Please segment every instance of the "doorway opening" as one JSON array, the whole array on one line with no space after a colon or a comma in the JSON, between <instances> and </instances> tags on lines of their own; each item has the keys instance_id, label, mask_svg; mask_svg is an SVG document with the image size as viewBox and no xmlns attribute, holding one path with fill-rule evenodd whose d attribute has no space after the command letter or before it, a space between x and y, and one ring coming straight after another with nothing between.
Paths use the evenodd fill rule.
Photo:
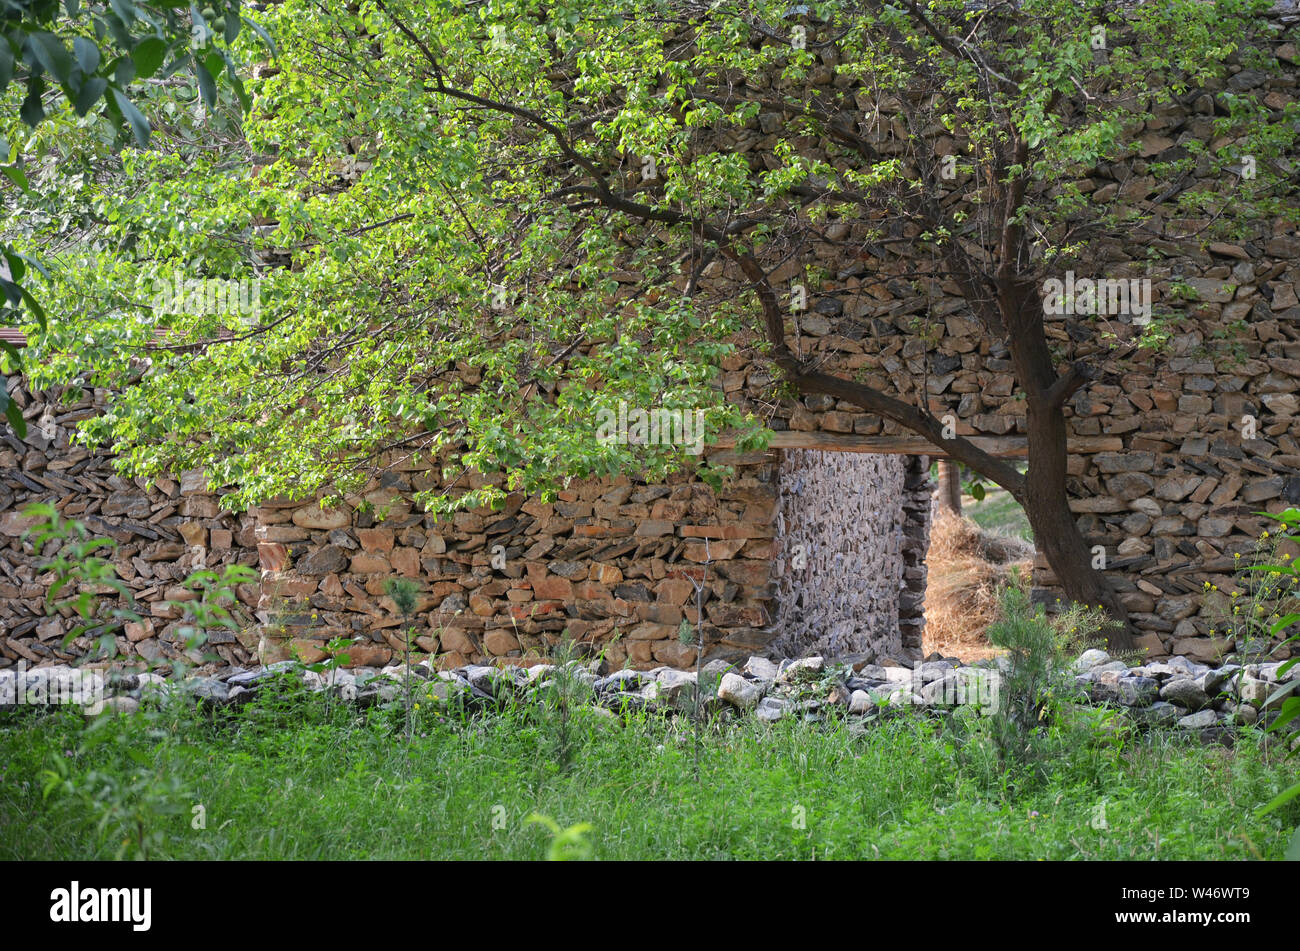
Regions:
<instances>
[{"instance_id":1,"label":"doorway opening","mask_svg":"<svg viewBox=\"0 0 1300 951\"><path fill-rule=\"evenodd\" d=\"M936 653L968 663L997 654L987 638L987 627L998 618L999 592L1008 584L1028 584L1032 575L1035 552L1033 534L1023 508L1003 489L971 478L969 471L950 459L933 461L930 475L935 486L931 524L923 647L926 657Z\"/></svg>"},{"instance_id":2,"label":"doorway opening","mask_svg":"<svg viewBox=\"0 0 1300 951\"><path fill-rule=\"evenodd\" d=\"M931 506L931 487L926 456L811 449L785 449L780 462L772 573L775 614L773 651L788 658L818 654L837 658L866 655L911 662L921 657L926 581L926 554Z\"/></svg>"}]
</instances>

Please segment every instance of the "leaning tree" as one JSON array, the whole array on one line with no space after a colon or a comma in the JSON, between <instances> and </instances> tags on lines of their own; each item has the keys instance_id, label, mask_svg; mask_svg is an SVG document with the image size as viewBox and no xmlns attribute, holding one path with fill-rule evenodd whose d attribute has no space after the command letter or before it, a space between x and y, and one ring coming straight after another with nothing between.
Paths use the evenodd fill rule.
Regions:
<instances>
[{"instance_id":1,"label":"leaning tree","mask_svg":"<svg viewBox=\"0 0 1300 951\"><path fill-rule=\"evenodd\" d=\"M1042 281L1087 256L1089 247L1133 236L1157 202L1099 201L1080 187L1090 169L1133 158L1129 133L1168 102L1191 94L1268 27L1260 1L1077 4L1072 1L840 0L793 6L786 0L695 2L374 0L346 5L287 0L266 17L280 53L250 84L256 100L245 125L248 162L200 148L131 156L113 187L112 253L58 273L56 295L82 316L77 341L96 340L101 372L132 345L149 349L148 371L91 430L114 443L133 472L202 465L235 504L283 491L356 488L376 467L415 453L507 477L451 499L440 485L426 490L431 506L492 502L504 491L546 490L569 476L608 476L636 464L652 476L684 462L679 449L611 444L596 437L600 412L618 405L705 408L709 427L739 431L741 445L762 444L763 412L727 400L717 368L738 355L770 361L783 394L831 396L921 436L979 477L1004 487L1025 509L1039 545L1069 598L1126 613L1098 571L1067 503L1067 405L1075 394L1151 336L1132 323L1115 329L1113 350L1090 361L1064 361L1044 323ZM1027 473L957 431L921 380L837 372L800 351L789 276L830 260L926 288L954 287L993 350L1005 355L1024 403ZM1281 163L1294 138L1295 106L1271 110L1244 93L1219 96L1220 138L1188 145L1157 171L1169 184L1159 199L1235 227L1271 213L1288 183ZM147 282L175 273L228 278L257 272L262 283L259 312L235 323L198 305L157 314ZM1223 171L1224 190L1190 188L1197 163ZM1254 179L1230 173L1247 156L1258 166ZM913 330L921 353L932 347L923 319Z\"/></svg>"}]
</instances>

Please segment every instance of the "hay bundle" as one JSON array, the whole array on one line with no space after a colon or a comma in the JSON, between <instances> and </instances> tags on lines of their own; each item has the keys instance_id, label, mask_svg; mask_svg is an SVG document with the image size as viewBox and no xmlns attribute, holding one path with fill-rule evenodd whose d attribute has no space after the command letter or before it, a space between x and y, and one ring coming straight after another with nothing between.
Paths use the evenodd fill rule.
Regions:
<instances>
[{"instance_id":1,"label":"hay bundle","mask_svg":"<svg viewBox=\"0 0 1300 951\"><path fill-rule=\"evenodd\" d=\"M938 510L931 528L925 608L924 651L959 657L968 662L996 654L985 635L986 628L998 618L998 592L1011 578L1013 570L1017 570L1022 580L1029 578L1034 552L1033 545L1021 539L984 532L971 520Z\"/></svg>"}]
</instances>

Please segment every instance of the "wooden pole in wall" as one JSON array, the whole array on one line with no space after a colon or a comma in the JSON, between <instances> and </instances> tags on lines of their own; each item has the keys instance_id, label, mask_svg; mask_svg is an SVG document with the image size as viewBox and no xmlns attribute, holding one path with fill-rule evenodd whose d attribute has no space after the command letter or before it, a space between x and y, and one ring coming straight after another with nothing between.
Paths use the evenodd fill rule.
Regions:
<instances>
[{"instance_id":1,"label":"wooden pole in wall","mask_svg":"<svg viewBox=\"0 0 1300 951\"><path fill-rule=\"evenodd\" d=\"M939 469L939 481L936 501L940 510L960 516L962 512L960 471L959 464L950 459L940 459L938 463Z\"/></svg>"}]
</instances>

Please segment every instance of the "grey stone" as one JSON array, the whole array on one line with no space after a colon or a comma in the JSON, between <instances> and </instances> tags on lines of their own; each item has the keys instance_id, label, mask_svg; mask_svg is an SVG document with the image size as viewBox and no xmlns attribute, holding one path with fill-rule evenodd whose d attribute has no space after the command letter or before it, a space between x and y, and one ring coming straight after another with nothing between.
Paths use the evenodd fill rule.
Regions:
<instances>
[{"instance_id":1,"label":"grey stone","mask_svg":"<svg viewBox=\"0 0 1300 951\"><path fill-rule=\"evenodd\" d=\"M495 667L480 665L472 665L463 669L464 676L473 687L492 696L497 696L497 691L506 685L507 678Z\"/></svg>"},{"instance_id":2,"label":"grey stone","mask_svg":"<svg viewBox=\"0 0 1300 951\"><path fill-rule=\"evenodd\" d=\"M1125 706L1134 707L1145 707L1154 703L1161 695L1159 682L1153 678L1136 676L1119 678L1115 686L1119 702Z\"/></svg>"},{"instance_id":3,"label":"grey stone","mask_svg":"<svg viewBox=\"0 0 1300 951\"><path fill-rule=\"evenodd\" d=\"M1165 701L1157 701L1139 712L1147 722L1159 726L1174 725L1183 714L1181 709Z\"/></svg>"},{"instance_id":4,"label":"grey stone","mask_svg":"<svg viewBox=\"0 0 1300 951\"><path fill-rule=\"evenodd\" d=\"M1175 677L1166 682L1160 690L1160 698L1193 711L1200 710L1209 705L1210 699L1206 693L1193 679L1186 677Z\"/></svg>"},{"instance_id":5,"label":"grey stone","mask_svg":"<svg viewBox=\"0 0 1300 951\"><path fill-rule=\"evenodd\" d=\"M1242 669L1239 665L1229 664L1209 671L1197 679L1204 692L1211 697L1218 695L1228 683Z\"/></svg>"},{"instance_id":6,"label":"grey stone","mask_svg":"<svg viewBox=\"0 0 1300 951\"><path fill-rule=\"evenodd\" d=\"M741 709L746 710L756 707L762 697L763 691L761 686L757 683L749 681L736 673L726 673L722 678L719 685L717 694L719 698Z\"/></svg>"},{"instance_id":7,"label":"grey stone","mask_svg":"<svg viewBox=\"0 0 1300 951\"><path fill-rule=\"evenodd\" d=\"M1264 703L1276 688L1272 685L1264 681L1246 677L1240 683L1240 697L1243 702L1259 706Z\"/></svg>"},{"instance_id":8,"label":"grey stone","mask_svg":"<svg viewBox=\"0 0 1300 951\"><path fill-rule=\"evenodd\" d=\"M1106 673L1111 673L1122 674L1126 673L1131 669L1122 661L1109 661L1093 667L1088 672L1097 677Z\"/></svg>"},{"instance_id":9,"label":"grey stone","mask_svg":"<svg viewBox=\"0 0 1300 951\"><path fill-rule=\"evenodd\" d=\"M200 700L216 704L223 704L229 699L230 689L226 684L214 678L202 678L194 680L187 681L184 688L190 695Z\"/></svg>"},{"instance_id":10,"label":"grey stone","mask_svg":"<svg viewBox=\"0 0 1300 951\"><path fill-rule=\"evenodd\" d=\"M103 702L102 709L106 712L110 712L128 714L134 713L138 711L140 704L137 699L127 696L114 696L108 698Z\"/></svg>"},{"instance_id":11,"label":"grey stone","mask_svg":"<svg viewBox=\"0 0 1300 951\"><path fill-rule=\"evenodd\" d=\"M755 712L758 719L768 722L774 722L784 716L790 709L790 702L774 697L764 697L758 704Z\"/></svg>"},{"instance_id":12,"label":"grey stone","mask_svg":"<svg viewBox=\"0 0 1300 951\"><path fill-rule=\"evenodd\" d=\"M716 681L721 678L724 674L734 669L734 665L726 660L716 659L708 662L703 665L700 670L700 675L712 681Z\"/></svg>"},{"instance_id":13,"label":"grey stone","mask_svg":"<svg viewBox=\"0 0 1300 951\"><path fill-rule=\"evenodd\" d=\"M607 677L597 681L594 686L596 690L602 692L607 690L635 692L644 687L651 680L648 676L640 671L632 669L624 669L616 672ZM532 671L539 668L535 667L529 669L529 676L535 678ZM543 667L548 665L537 665Z\"/></svg>"},{"instance_id":14,"label":"grey stone","mask_svg":"<svg viewBox=\"0 0 1300 951\"><path fill-rule=\"evenodd\" d=\"M920 682L926 684L947 678L955 670L954 665L946 661L924 662L919 667Z\"/></svg>"},{"instance_id":15,"label":"grey stone","mask_svg":"<svg viewBox=\"0 0 1300 951\"><path fill-rule=\"evenodd\" d=\"M1182 729L1202 729L1214 726L1218 721L1218 716L1215 711L1207 709L1181 717L1177 721L1178 727Z\"/></svg>"},{"instance_id":16,"label":"grey stone","mask_svg":"<svg viewBox=\"0 0 1300 951\"><path fill-rule=\"evenodd\" d=\"M824 658L820 656L815 656L793 661L787 664L783 663L777 676L777 682L785 684L801 680L805 681L816 678L824 669Z\"/></svg>"},{"instance_id":17,"label":"grey stone","mask_svg":"<svg viewBox=\"0 0 1300 951\"><path fill-rule=\"evenodd\" d=\"M743 672L751 675L757 679L771 681L777 678L779 671L777 665L767 658L755 655L749 657L744 666Z\"/></svg>"},{"instance_id":18,"label":"grey stone","mask_svg":"<svg viewBox=\"0 0 1300 951\"><path fill-rule=\"evenodd\" d=\"M920 698L924 703L932 705L950 705L956 702L957 690L957 678L955 673L950 673L950 675L926 684L920 689Z\"/></svg>"},{"instance_id":19,"label":"grey stone","mask_svg":"<svg viewBox=\"0 0 1300 951\"><path fill-rule=\"evenodd\" d=\"M864 690L854 690L850 696L849 712L853 714L867 714L875 711L876 705L870 694Z\"/></svg>"},{"instance_id":20,"label":"grey stone","mask_svg":"<svg viewBox=\"0 0 1300 951\"><path fill-rule=\"evenodd\" d=\"M1074 662L1074 667L1077 671L1086 672L1109 662L1111 658L1106 651L1098 649L1089 649L1081 654Z\"/></svg>"}]
</instances>

